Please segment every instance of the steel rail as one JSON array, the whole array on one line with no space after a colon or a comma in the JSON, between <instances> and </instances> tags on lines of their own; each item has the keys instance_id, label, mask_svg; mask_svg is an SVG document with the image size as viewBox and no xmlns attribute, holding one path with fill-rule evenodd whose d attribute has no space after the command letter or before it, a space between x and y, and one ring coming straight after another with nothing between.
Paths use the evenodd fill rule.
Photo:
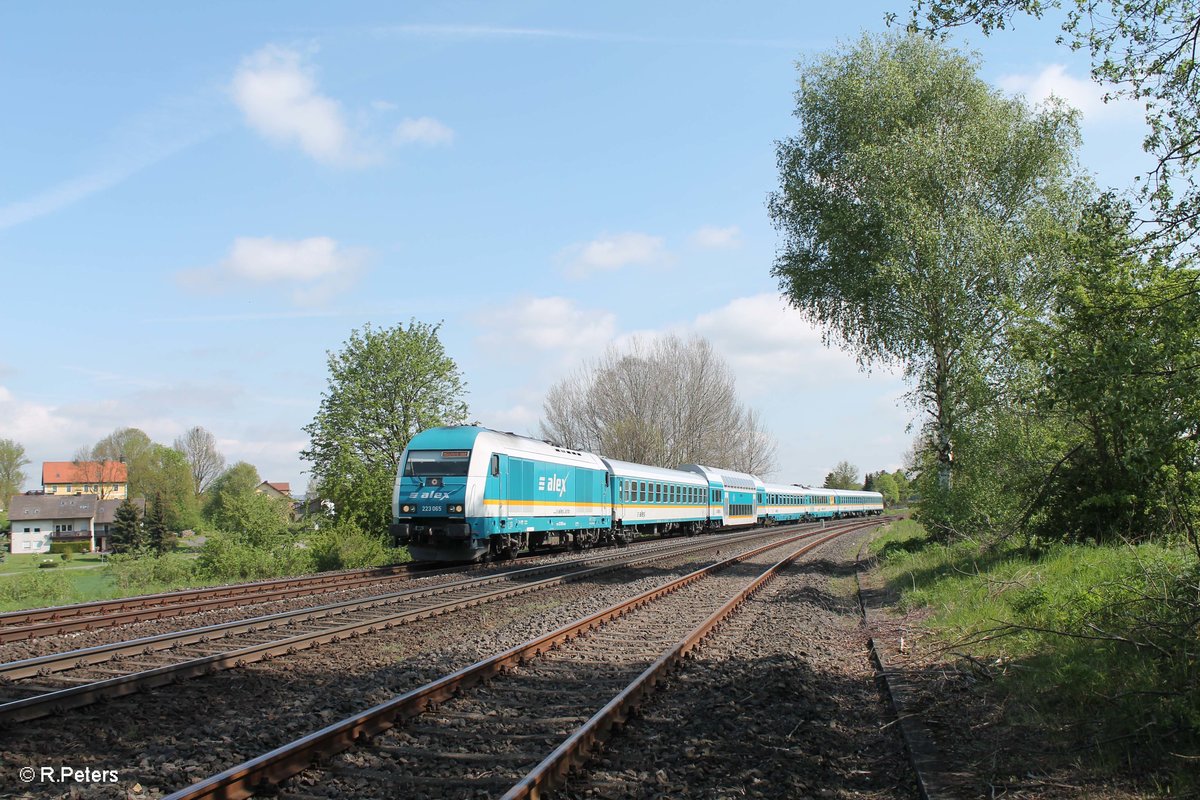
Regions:
<instances>
[{"instance_id":1,"label":"steel rail","mask_svg":"<svg viewBox=\"0 0 1200 800\"><path fill-rule=\"evenodd\" d=\"M629 599L459 670L329 726L169 795L165 800L197 800L204 798L231 800L248 797L261 789L276 785L307 768L316 761L350 748L361 738L370 738L394 726L397 721L416 716L493 676L526 661L707 576L718 570L772 549L825 533L824 541L856 528L850 525L836 530L820 529L797 534L781 541L772 542L700 569Z\"/></svg>"},{"instance_id":2,"label":"steel rail","mask_svg":"<svg viewBox=\"0 0 1200 800\"><path fill-rule=\"evenodd\" d=\"M174 605L210 599L237 599L240 603L244 598L266 592L303 588L318 588L360 578L385 580L423 571L409 564L363 569L199 588L66 605L14 611L0 613L0 637L9 637L8 629L42 622L71 619L159 607L166 609ZM437 574L436 569L423 574ZM2 642L12 638L0 638Z\"/></svg>"},{"instance_id":3,"label":"steel rail","mask_svg":"<svg viewBox=\"0 0 1200 800\"><path fill-rule=\"evenodd\" d=\"M330 586L340 589L396 580L406 580L472 571L484 565L479 564L432 567L420 564L401 564L392 566L359 569L182 590L66 605L0 612L0 643L164 618L202 611L240 606L249 602L267 602L297 596Z\"/></svg>"},{"instance_id":4,"label":"steel rail","mask_svg":"<svg viewBox=\"0 0 1200 800\"><path fill-rule=\"evenodd\" d=\"M444 614L661 559L677 557L735 542L780 532L756 532L712 539L682 547L666 545L650 553L602 556L585 563L612 561L526 583L385 615L215 653L66 688L48 690L40 694L0 704L0 722L9 723L25 721L87 705L101 699L120 696L310 648ZM88 667L114 660L118 656L141 656L151 652L209 642L219 644L221 637L272 630L281 622L301 622L399 602L406 598L387 596L282 614L80 650L0 665L0 679L16 679L49 675L56 671ZM464 588L476 588L512 577L513 572L498 576L466 580L406 593L409 599L432 596ZM519 572L537 574L565 567L561 564L527 568Z\"/></svg>"},{"instance_id":5,"label":"steel rail","mask_svg":"<svg viewBox=\"0 0 1200 800\"><path fill-rule=\"evenodd\" d=\"M762 531L727 535L682 548L677 540L632 554L627 551L592 556L581 560L533 566L489 575L462 579L390 593L210 625L13 661L0 664L0 687L5 682L103 663L120 656L144 654L199 643L204 643L239 634L277 628L282 624L302 623L334 615L352 613L401 602L435 596L517 579L531 578L543 574L568 573L577 568L608 562L622 563L661 553L691 552L693 547L701 549L727 542L764 535Z\"/></svg>"},{"instance_id":6,"label":"steel rail","mask_svg":"<svg viewBox=\"0 0 1200 800\"><path fill-rule=\"evenodd\" d=\"M801 556L839 536L879 524L873 520L835 531L815 541L805 544L773 565L725 603L677 643L662 654L632 682L567 738L549 755L514 786L502 796L501 800L537 800L544 791L561 784L572 768L586 763L594 746L601 741L616 727L624 723L645 696L722 622L783 569Z\"/></svg>"}]
</instances>

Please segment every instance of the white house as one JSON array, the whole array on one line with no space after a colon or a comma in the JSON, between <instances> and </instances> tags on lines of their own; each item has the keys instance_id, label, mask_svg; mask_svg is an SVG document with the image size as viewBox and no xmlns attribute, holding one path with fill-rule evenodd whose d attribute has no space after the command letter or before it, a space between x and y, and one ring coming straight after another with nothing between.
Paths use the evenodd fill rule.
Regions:
<instances>
[{"instance_id":1,"label":"white house","mask_svg":"<svg viewBox=\"0 0 1200 800\"><path fill-rule=\"evenodd\" d=\"M52 542L81 542L86 544L89 551L95 550L94 523L97 512L98 498L91 495L56 496L55 495L17 495L12 498L9 509L9 517L11 526L10 549L12 553L48 553Z\"/></svg>"}]
</instances>

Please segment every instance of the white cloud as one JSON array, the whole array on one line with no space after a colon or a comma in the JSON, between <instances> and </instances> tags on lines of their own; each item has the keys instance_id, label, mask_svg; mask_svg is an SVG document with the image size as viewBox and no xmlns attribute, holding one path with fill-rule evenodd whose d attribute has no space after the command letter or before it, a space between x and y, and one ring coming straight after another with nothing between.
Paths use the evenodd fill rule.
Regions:
<instances>
[{"instance_id":1,"label":"white cloud","mask_svg":"<svg viewBox=\"0 0 1200 800\"><path fill-rule=\"evenodd\" d=\"M1105 89L1089 78L1078 78L1068 74L1066 66L1061 64L1050 64L1037 73L1002 75L997 82L1000 88L1010 93L1024 95L1031 104L1041 104L1054 95L1081 111L1086 118L1121 116L1131 111L1136 112L1136 106L1130 107L1129 101L1104 102Z\"/></svg>"},{"instance_id":2,"label":"white cloud","mask_svg":"<svg viewBox=\"0 0 1200 800\"><path fill-rule=\"evenodd\" d=\"M281 144L294 144L319 162L338 165L361 165L373 159L352 138L339 102L318 92L313 70L298 51L275 45L269 45L244 59L235 74L231 87L234 102L242 112L248 124L266 138Z\"/></svg>"},{"instance_id":3,"label":"white cloud","mask_svg":"<svg viewBox=\"0 0 1200 800\"><path fill-rule=\"evenodd\" d=\"M627 266L655 266L669 263L671 259L663 238L643 233L630 232L603 236L589 242L571 245L559 252L559 259L566 264L566 273L572 277L581 278L598 271L614 271Z\"/></svg>"},{"instance_id":4,"label":"white cloud","mask_svg":"<svg viewBox=\"0 0 1200 800\"><path fill-rule=\"evenodd\" d=\"M222 267L228 274L258 282L265 282L293 280L308 281L330 276L348 270L354 262L343 252L339 252L337 242L328 237L312 237L295 241L282 241L269 237L237 237L228 258L222 262Z\"/></svg>"},{"instance_id":5,"label":"white cloud","mask_svg":"<svg viewBox=\"0 0 1200 800\"><path fill-rule=\"evenodd\" d=\"M707 249L729 248L739 246L740 227L736 226L725 227L703 226L691 235L691 240L694 245Z\"/></svg>"},{"instance_id":6,"label":"white cloud","mask_svg":"<svg viewBox=\"0 0 1200 800\"><path fill-rule=\"evenodd\" d=\"M823 345L821 332L775 294L766 293L734 300L719 309L698 315L691 326L695 332L708 338L729 361L735 370L759 388L783 376L799 379L802 384L858 374L857 366L851 356Z\"/></svg>"},{"instance_id":7,"label":"white cloud","mask_svg":"<svg viewBox=\"0 0 1200 800\"><path fill-rule=\"evenodd\" d=\"M407 118L401 121L395 129L393 139L398 144L420 144L432 146L449 144L455 139L455 132L449 127L437 120L430 117L421 117L417 118Z\"/></svg>"},{"instance_id":8,"label":"white cloud","mask_svg":"<svg viewBox=\"0 0 1200 800\"><path fill-rule=\"evenodd\" d=\"M344 248L330 237L314 237L298 240L278 240L271 237L237 237L228 256L216 266L182 271L178 276L181 283L190 288L209 290L230 288L230 282L261 284L291 284L293 301L301 305L316 304L350 288L357 279L365 261L365 251L357 248Z\"/></svg>"},{"instance_id":9,"label":"white cloud","mask_svg":"<svg viewBox=\"0 0 1200 800\"><path fill-rule=\"evenodd\" d=\"M911 415L904 402L905 386L896 372L882 369L863 374L851 354L823 345L821 333L773 292L734 299L683 322L634 331L619 331L615 315L600 308L585 309L574 299L559 297L527 298L513 301L501 310L477 310L485 334L477 339L477 354L483 363L467 367L471 374L503 375L472 403L472 417L485 425L521 433L536 431L547 389L611 345L623 349L635 335L645 343L666 335L704 335L732 369L742 401L761 412L769 433L780 442L780 467L776 474L783 481L820 481L828 470L826 462L848 458L862 468L874 470L897 461L905 444L904 431Z\"/></svg>"},{"instance_id":10,"label":"white cloud","mask_svg":"<svg viewBox=\"0 0 1200 800\"><path fill-rule=\"evenodd\" d=\"M22 469L27 474L26 490L40 485L40 468L43 461L70 460L81 446L90 446L119 427L132 426L140 428L159 441L172 441L159 435L168 430L172 438L187 428L179 422L162 416L153 416L134 404L112 399L99 399L60 405L41 403L21 398L6 387L0 385L0 437L13 439L23 446L31 463Z\"/></svg>"},{"instance_id":11,"label":"white cloud","mask_svg":"<svg viewBox=\"0 0 1200 800\"><path fill-rule=\"evenodd\" d=\"M610 312L581 308L572 300L561 297L525 297L499 309L484 311L480 321L486 333L478 339L485 348L511 353L522 353L534 350L552 354L554 362L568 362L600 351L613 339L616 329L616 317Z\"/></svg>"}]
</instances>

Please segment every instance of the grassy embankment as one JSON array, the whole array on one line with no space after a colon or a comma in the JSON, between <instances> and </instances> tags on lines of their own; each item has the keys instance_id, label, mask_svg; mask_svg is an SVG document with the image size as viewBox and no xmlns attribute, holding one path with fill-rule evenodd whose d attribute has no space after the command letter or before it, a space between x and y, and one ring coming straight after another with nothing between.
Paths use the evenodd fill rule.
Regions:
<instances>
[{"instance_id":1,"label":"grassy embankment","mask_svg":"<svg viewBox=\"0 0 1200 800\"><path fill-rule=\"evenodd\" d=\"M185 549L162 560L148 558L145 563L156 562L162 564L156 570L143 568L131 581L126 576L130 568L116 569L98 553L73 554L70 560L63 560L60 554L5 554L5 559L0 565L0 612L42 606L93 601L202 585L214 585L221 581L201 581L185 566L194 561L196 554ZM172 564L174 574L164 574L163 567ZM41 567L43 563L55 564L48 568Z\"/></svg>"},{"instance_id":2,"label":"grassy embankment","mask_svg":"<svg viewBox=\"0 0 1200 800\"><path fill-rule=\"evenodd\" d=\"M319 571L408 561L407 551L383 548L372 543L365 549L355 547L356 541L344 541L323 549L310 537L309 541L294 541L288 550L292 556L285 559L277 558L280 553L246 547L221 549L218 557L205 561L205 548L197 542L183 539L176 551L160 557L150 555L113 557L106 560L96 553L74 554L70 560L63 560L59 554L7 554L0 564L0 612L45 606L85 602L137 595L311 573ZM54 567L42 568L44 562L53 563Z\"/></svg>"},{"instance_id":3,"label":"grassy embankment","mask_svg":"<svg viewBox=\"0 0 1200 800\"><path fill-rule=\"evenodd\" d=\"M1187 793L1200 785L1194 774L1200 749L1200 568L1194 550L1184 545L1052 545L1034 550L1012 540L985 549L971 542L931 543L920 524L907 520L892 525L871 544L889 587L899 598L900 610L927 609L926 623L949 653L967 653L988 665L995 681L987 685L1010 722L1049 734L1048 748L1115 774L1132 775L1148 785Z\"/></svg>"}]
</instances>

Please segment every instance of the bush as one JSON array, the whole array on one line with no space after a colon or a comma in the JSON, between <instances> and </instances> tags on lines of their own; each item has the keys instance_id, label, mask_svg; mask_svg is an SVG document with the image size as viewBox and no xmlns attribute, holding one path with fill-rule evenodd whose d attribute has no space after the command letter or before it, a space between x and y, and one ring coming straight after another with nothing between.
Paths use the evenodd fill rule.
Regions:
<instances>
[{"instance_id":1,"label":"bush","mask_svg":"<svg viewBox=\"0 0 1200 800\"><path fill-rule=\"evenodd\" d=\"M204 577L220 581L248 580L301 574L310 571L311 560L305 551L296 547L294 541L287 537L280 537L265 546L257 546L238 535L226 532L217 532L210 535L200 550L200 555L196 562L198 572Z\"/></svg>"},{"instance_id":2,"label":"bush","mask_svg":"<svg viewBox=\"0 0 1200 800\"><path fill-rule=\"evenodd\" d=\"M55 568L58 566L57 562L52 561L48 560L43 560L38 565L39 569Z\"/></svg>"},{"instance_id":3,"label":"bush","mask_svg":"<svg viewBox=\"0 0 1200 800\"><path fill-rule=\"evenodd\" d=\"M314 570L323 571L381 566L395 561L394 554L385 544L382 538L365 533L352 521L340 520L318 530L307 539Z\"/></svg>"},{"instance_id":4,"label":"bush","mask_svg":"<svg viewBox=\"0 0 1200 800\"><path fill-rule=\"evenodd\" d=\"M35 605L57 605L71 601L71 584L66 575L49 573L30 572L0 580L0 602L28 607ZM49 563L54 567L54 562Z\"/></svg>"},{"instance_id":5,"label":"bush","mask_svg":"<svg viewBox=\"0 0 1200 800\"><path fill-rule=\"evenodd\" d=\"M51 542L49 552L51 554L74 554L91 551L88 543L80 542ZM69 557L63 560L70 560Z\"/></svg>"},{"instance_id":6,"label":"bush","mask_svg":"<svg viewBox=\"0 0 1200 800\"><path fill-rule=\"evenodd\" d=\"M172 554L154 555L144 554L116 554L109 556L105 568L105 572L122 592L138 592L142 593L163 588L173 588L195 582L196 570L194 561L182 555Z\"/></svg>"}]
</instances>

